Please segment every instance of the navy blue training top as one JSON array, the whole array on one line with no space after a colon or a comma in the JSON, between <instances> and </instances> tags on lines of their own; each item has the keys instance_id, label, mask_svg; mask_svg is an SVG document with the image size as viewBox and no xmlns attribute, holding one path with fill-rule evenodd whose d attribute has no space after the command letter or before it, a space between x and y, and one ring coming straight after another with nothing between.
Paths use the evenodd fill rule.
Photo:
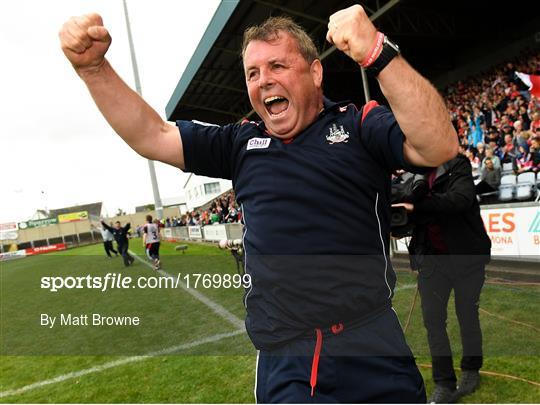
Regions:
<instances>
[{"instance_id":1,"label":"navy blue training top","mask_svg":"<svg viewBox=\"0 0 540 405\"><path fill-rule=\"evenodd\" d=\"M244 299L247 311L246 328L257 349L270 350L315 328L326 328L334 324L352 322L390 305L396 278L389 259L390 209L390 180L392 171L402 168L410 169L403 157L403 134L390 110L370 103L364 107L364 115L353 105L337 104L324 99L324 109L313 123L288 143L270 136L262 122L246 122L219 127L186 121L177 121L181 133L186 171L205 176L231 179L237 199L243 210L244 235L243 239L246 256L245 271L251 275L252 285Z\"/></svg>"}]
</instances>

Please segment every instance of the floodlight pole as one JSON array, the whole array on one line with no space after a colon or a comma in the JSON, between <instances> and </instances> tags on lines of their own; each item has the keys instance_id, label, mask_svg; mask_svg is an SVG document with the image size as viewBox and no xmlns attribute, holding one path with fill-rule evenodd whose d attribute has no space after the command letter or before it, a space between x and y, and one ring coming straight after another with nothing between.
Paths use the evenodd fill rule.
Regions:
<instances>
[{"instance_id":1,"label":"floodlight pole","mask_svg":"<svg viewBox=\"0 0 540 405\"><path fill-rule=\"evenodd\" d=\"M142 92L139 75L135 52L131 30L126 0L123 0L123 4L126 23L129 45L136 90L138 94L142 97ZM163 208L160 196L154 164L154 161L147 159L148 164L154 199L156 216L159 220L163 219Z\"/></svg>"}]
</instances>

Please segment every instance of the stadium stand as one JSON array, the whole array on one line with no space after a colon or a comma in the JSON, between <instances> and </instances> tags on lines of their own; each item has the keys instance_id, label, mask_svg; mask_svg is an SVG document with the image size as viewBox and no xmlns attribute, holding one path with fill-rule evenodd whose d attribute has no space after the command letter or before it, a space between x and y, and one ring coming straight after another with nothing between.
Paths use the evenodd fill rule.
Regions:
<instances>
[{"instance_id":1,"label":"stadium stand","mask_svg":"<svg viewBox=\"0 0 540 405\"><path fill-rule=\"evenodd\" d=\"M473 175L477 183L482 180L482 173L485 173L485 162L486 156L491 158L494 164L495 170L500 170L501 179L498 194L498 201L502 202L534 200L539 194L537 177L540 170L540 101L515 72L524 72L528 75L540 75L540 53L525 52L518 57L495 66L483 73L447 86L444 93L451 118L460 138L461 152L468 157L473 169ZM479 195L481 201L497 193L487 192Z\"/></svg>"},{"instance_id":2,"label":"stadium stand","mask_svg":"<svg viewBox=\"0 0 540 405\"><path fill-rule=\"evenodd\" d=\"M205 225L232 223L237 223L241 221L241 210L236 201L233 191L228 191L207 204L191 211L179 217L165 218L162 223L167 227Z\"/></svg>"}]
</instances>

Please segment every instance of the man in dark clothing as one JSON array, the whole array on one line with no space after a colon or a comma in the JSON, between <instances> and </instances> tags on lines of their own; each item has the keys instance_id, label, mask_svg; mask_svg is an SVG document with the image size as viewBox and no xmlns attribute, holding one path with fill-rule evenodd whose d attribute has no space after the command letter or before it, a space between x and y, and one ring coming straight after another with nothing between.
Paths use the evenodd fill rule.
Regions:
<instances>
[{"instance_id":1,"label":"man in dark clothing","mask_svg":"<svg viewBox=\"0 0 540 405\"><path fill-rule=\"evenodd\" d=\"M370 101L360 112L355 106L331 102L323 96L323 67L315 45L304 30L288 18L275 17L245 31L242 52L244 78L251 105L262 121L216 126L178 120L177 127L167 123L118 77L105 57L111 39L99 16L89 15L68 20L60 34L63 50L114 129L140 154L196 174L233 180L245 227L242 240L245 254L245 270L252 282L245 296L247 333L258 350L256 399L265 402L425 402L424 385L391 304L395 277L388 255L390 219L389 198L391 173L400 168L435 167L452 158L457 151L457 137L444 104L437 91L400 56L398 47L374 26L360 4L330 15L326 39L376 78L393 111Z\"/></svg>"},{"instance_id":2,"label":"man in dark clothing","mask_svg":"<svg viewBox=\"0 0 540 405\"><path fill-rule=\"evenodd\" d=\"M115 221L115 228L108 225L103 221L101 221L102 226L113 234L115 241L117 242L118 250L122 256L126 267L130 265L134 262L134 258L128 253L129 243L128 236L128 232L130 228L130 223L128 223L122 228L120 221Z\"/></svg>"},{"instance_id":3,"label":"man in dark clothing","mask_svg":"<svg viewBox=\"0 0 540 405\"><path fill-rule=\"evenodd\" d=\"M479 370L482 365L482 337L478 313L480 293L484 282L485 272L485 264L489 262L491 243L483 224L476 196L470 165L467 158L462 155L458 156L427 174L429 193L415 204L401 204L411 213L411 218L416 224L409 248L411 255L411 264L414 270L419 270L418 286L422 302L422 311L432 358L432 372L435 385L435 389L430 399L431 403L446 403L455 401L459 397L473 392L479 384ZM456 389L456 376L454 372L451 348L446 328L448 299L454 289L456 312L460 327L463 350L463 355L461 363L462 377Z\"/></svg>"},{"instance_id":4,"label":"man in dark clothing","mask_svg":"<svg viewBox=\"0 0 540 405\"><path fill-rule=\"evenodd\" d=\"M501 172L500 168L495 168L493 162L491 158L487 157L485 160L485 166L482 170L481 175L481 181L475 186L476 194L488 193L489 192L497 191L499 187L501 178Z\"/></svg>"}]
</instances>

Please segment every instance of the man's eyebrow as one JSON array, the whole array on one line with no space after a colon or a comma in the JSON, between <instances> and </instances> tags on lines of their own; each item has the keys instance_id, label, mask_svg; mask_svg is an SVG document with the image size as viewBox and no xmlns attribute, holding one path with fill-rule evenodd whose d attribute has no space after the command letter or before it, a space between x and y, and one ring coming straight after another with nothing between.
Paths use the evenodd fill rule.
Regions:
<instances>
[{"instance_id":1,"label":"man's eyebrow","mask_svg":"<svg viewBox=\"0 0 540 405\"><path fill-rule=\"evenodd\" d=\"M249 71L255 69L257 69L257 66L253 65L250 65L245 67L245 71Z\"/></svg>"},{"instance_id":2,"label":"man's eyebrow","mask_svg":"<svg viewBox=\"0 0 540 405\"><path fill-rule=\"evenodd\" d=\"M268 63L271 64L280 63L284 63L286 62L286 58L283 58L275 57L270 59L269 58Z\"/></svg>"},{"instance_id":3,"label":"man's eyebrow","mask_svg":"<svg viewBox=\"0 0 540 405\"><path fill-rule=\"evenodd\" d=\"M272 65L277 63L280 64L284 64L287 62L287 58L273 57L269 59L264 63L267 64ZM246 73L252 70L257 70L259 67L256 65L249 65L244 68Z\"/></svg>"}]
</instances>

